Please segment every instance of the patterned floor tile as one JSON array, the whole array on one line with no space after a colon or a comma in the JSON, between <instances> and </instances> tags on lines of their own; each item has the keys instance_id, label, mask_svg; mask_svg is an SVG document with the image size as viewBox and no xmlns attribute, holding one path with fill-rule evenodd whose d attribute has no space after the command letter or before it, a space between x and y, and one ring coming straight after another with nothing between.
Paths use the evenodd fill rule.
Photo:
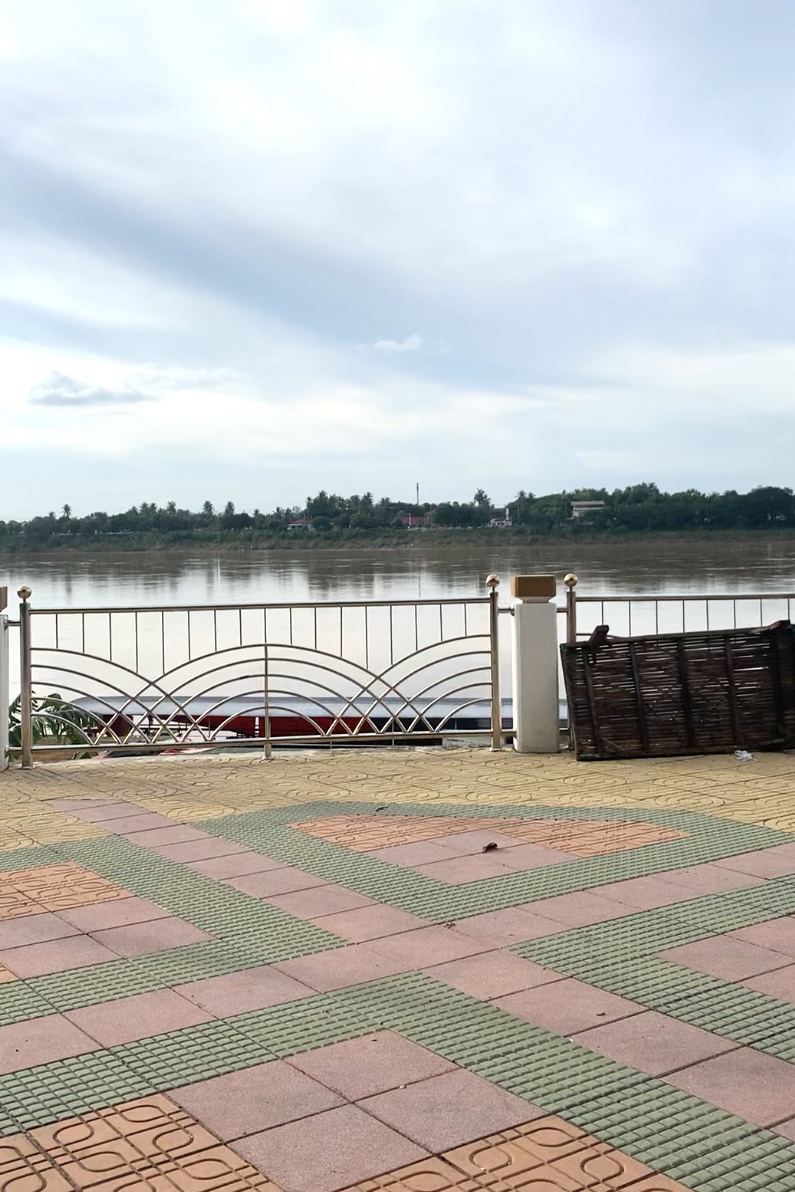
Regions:
<instances>
[{"instance_id":1,"label":"patterned floor tile","mask_svg":"<svg viewBox=\"0 0 795 1192\"><path fill-rule=\"evenodd\" d=\"M12 896L11 901L5 904L0 903L0 919L15 917L20 914L31 912L15 909L14 895L24 903L31 904L40 910L56 911L128 897L129 892L74 862L69 862L62 864L48 865L7 872L0 875L0 895Z\"/></svg>"}]
</instances>

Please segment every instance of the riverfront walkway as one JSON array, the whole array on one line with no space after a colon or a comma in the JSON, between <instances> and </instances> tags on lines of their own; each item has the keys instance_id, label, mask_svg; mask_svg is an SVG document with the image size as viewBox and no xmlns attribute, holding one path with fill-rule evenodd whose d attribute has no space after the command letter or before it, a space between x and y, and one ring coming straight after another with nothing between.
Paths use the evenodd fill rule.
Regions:
<instances>
[{"instance_id":1,"label":"riverfront walkway","mask_svg":"<svg viewBox=\"0 0 795 1192\"><path fill-rule=\"evenodd\" d=\"M360 750L257 759L251 756L72 762L0 775L0 1192L221 1192L585 1192L795 1192L795 756L769 753L744 764L731 757L579 764L567 755L539 758L475 750Z\"/></svg>"}]
</instances>

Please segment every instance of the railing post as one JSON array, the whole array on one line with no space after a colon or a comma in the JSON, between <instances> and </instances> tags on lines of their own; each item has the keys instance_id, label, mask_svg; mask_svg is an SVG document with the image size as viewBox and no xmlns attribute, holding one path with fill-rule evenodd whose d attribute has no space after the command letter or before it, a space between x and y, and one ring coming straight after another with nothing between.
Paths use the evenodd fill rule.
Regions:
<instances>
[{"instance_id":1,"label":"railing post","mask_svg":"<svg viewBox=\"0 0 795 1192\"><path fill-rule=\"evenodd\" d=\"M5 613L7 606L7 587L0 587L0 772L8 768L9 728L9 663L8 640L8 619Z\"/></svg>"},{"instance_id":2,"label":"railing post","mask_svg":"<svg viewBox=\"0 0 795 1192\"><path fill-rule=\"evenodd\" d=\"M575 574L569 573L564 578L564 583L566 587L566 640L569 645L576 644L577 636L577 630L576 587L579 579Z\"/></svg>"},{"instance_id":3,"label":"railing post","mask_svg":"<svg viewBox=\"0 0 795 1192\"><path fill-rule=\"evenodd\" d=\"M17 590L21 601L20 608L20 679L21 683L20 698L21 764L23 768L32 768L32 670L30 608L28 601L32 593L29 586L23 585Z\"/></svg>"},{"instance_id":4,"label":"railing post","mask_svg":"<svg viewBox=\"0 0 795 1192\"><path fill-rule=\"evenodd\" d=\"M519 753L554 753L560 749L558 659L556 581L553 575L512 576L511 591L513 599L513 707L514 747Z\"/></svg>"},{"instance_id":5,"label":"railing post","mask_svg":"<svg viewBox=\"0 0 795 1192\"><path fill-rule=\"evenodd\" d=\"M264 756L265 760L272 760L271 722L269 700L269 667L268 646L267 641L264 646L264 714L263 723L265 739L264 748Z\"/></svg>"},{"instance_id":6,"label":"railing post","mask_svg":"<svg viewBox=\"0 0 795 1192\"><path fill-rule=\"evenodd\" d=\"M491 751L502 751L502 709L500 687L499 628L499 590L500 576L491 573L487 578L486 584L489 589L489 627L491 658L491 734L492 738Z\"/></svg>"}]
</instances>

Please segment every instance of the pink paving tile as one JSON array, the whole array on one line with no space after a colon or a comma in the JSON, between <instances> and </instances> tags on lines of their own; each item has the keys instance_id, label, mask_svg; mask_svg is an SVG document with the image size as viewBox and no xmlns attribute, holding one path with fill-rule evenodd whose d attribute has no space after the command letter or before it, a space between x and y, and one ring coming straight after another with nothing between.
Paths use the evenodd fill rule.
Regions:
<instances>
[{"instance_id":1,"label":"pink paving tile","mask_svg":"<svg viewBox=\"0 0 795 1192\"><path fill-rule=\"evenodd\" d=\"M321 992L345 987L406 971L417 966L412 963L391 958L375 951L372 944L355 944L280 963L274 967L302 984Z\"/></svg>"},{"instance_id":2,"label":"pink paving tile","mask_svg":"<svg viewBox=\"0 0 795 1192\"><path fill-rule=\"evenodd\" d=\"M795 1141L795 1117L784 1122L780 1122L775 1125L771 1125L770 1129L777 1133L782 1135L790 1140Z\"/></svg>"},{"instance_id":3,"label":"pink paving tile","mask_svg":"<svg viewBox=\"0 0 795 1192\"><path fill-rule=\"evenodd\" d=\"M649 1011L581 1032L575 1035L575 1041L605 1056L655 1076L694 1064L706 1059L737 1048L736 1044L704 1030L653 1011Z\"/></svg>"},{"instance_id":4,"label":"pink paving tile","mask_svg":"<svg viewBox=\"0 0 795 1192\"><path fill-rule=\"evenodd\" d=\"M69 937L0 951L0 963L22 978L30 978L118 959L116 954L88 936L74 935Z\"/></svg>"},{"instance_id":5,"label":"pink paving tile","mask_svg":"<svg viewBox=\"0 0 795 1192\"><path fill-rule=\"evenodd\" d=\"M505 867L515 871L523 871L565 863L572 863L574 859L571 854L531 843L523 843L504 851L500 850L497 855L501 864Z\"/></svg>"},{"instance_id":6,"label":"pink paving tile","mask_svg":"<svg viewBox=\"0 0 795 1192\"><path fill-rule=\"evenodd\" d=\"M175 820L157 813L143 811L135 808L130 808L132 813L124 817L113 818L107 825L108 830L116 834L128 835L144 831L162 828L172 828L181 826Z\"/></svg>"},{"instance_id":7,"label":"pink paving tile","mask_svg":"<svg viewBox=\"0 0 795 1192\"><path fill-rule=\"evenodd\" d=\"M443 1151L544 1115L543 1110L469 1072L458 1070L368 1098L359 1103L360 1107L431 1152Z\"/></svg>"},{"instance_id":8,"label":"pink paving tile","mask_svg":"<svg viewBox=\"0 0 795 1192\"><path fill-rule=\"evenodd\" d=\"M569 978L550 985L533 988L495 1000L494 1004L509 1013L526 1020L537 1026L566 1036L641 1012L644 1008L636 1003L599 989L573 978Z\"/></svg>"},{"instance_id":9,"label":"pink paving tile","mask_svg":"<svg viewBox=\"0 0 795 1192\"><path fill-rule=\"evenodd\" d=\"M726 858L714 863L720 867L764 878L773 878L795 873L795 852L782 850L782 846L775 846L769 849L757 850ZM783 846L784 850L789 850L791 846Z\"/></svg>"},{"instance_id":10,"label":"pink paving tile","mask_svg":"<svg viewBox=\"0 0 795 1192\"><path fill-rule=\"evenodd\" d=\"M290 1063L300 1070L351 1101L355 1101L443 1073L455 1070L455 1065L443 1059L433 1052L387 1030L321 1048L291 1057Z\"/></svg>"},{"instance_id":11,"label":"pink paving tile","mask_svg":"<svg viewBox=\"0 0 795 1192\"><path fill-rule=\"evenodd\" d=\"M316 925L325 929L342 938L355 942L359 942L404 932L428 925L426 920L391 907L379 903L356 910L346 911L315 919Z\"/></svg>"},{"instance_id":12,"label":"pink paving tile","mask_svg":"<svg viewBox=\"0 0 795 1192\"><path fill-rule=\"evenodd\" d=\"M494 948L500 948L563 931L567 929L564 924L519 907L484 913L459 920L454 925L456 930L488 944Z\"/></svg>"},{"instance_id":13,"label":"pink paving tile","mask_svg":"<svg viewBox=\"0 0 795 1192\"><path fill-rule=\"evenodd\" d=\"M600 895L639 909L650 909L679 902L697 896L697 892L684 886L675 886L671 879L665 880L659 877L644 876L598 887Z\"/></svg>"},{"instance_id":14,"label":"pink paving tile","mask_svg":"<svg viewBox=\"0 0 795 1192\"><path fill-rule=\"evenodd\" d=\"M299 1121L251 1135L234 1143L233 1149L288 1192L338 1192L353 1185L428 1157L426 1151L354 1106L344 1106Z\"/></svg>"},{"instance_id":15,"label":"pink paving tile","mask_svg":"<svg viewBox=\"0 0 795 1192\"><path fill-rule=\"evenodd\" d=\"M789 965L792 958L726 935L721 935L664 951L659 954L661 959L668 960L728 981L736 981Z\"/></svg>"},{"instance_id":16,"label":"pink paving tile","mask_svg":"<svg viewBox=\"0 0 795 1192\"><path fill-rule=\"evenodd\" d=\"M370 851L367 855L394 865L413 867L451 859L449 854L436 840L430 840L393 846Z\"/></svg>"},{"instance_id":17,"label":"pink paving tile","mask_svg":"<svg viewBox=\"0 0 795 1192\"><path fill-rule=\"evenodd\" d=\"M171 1090L168 1096L198 1120L218 1138L226 1142L331 1109L344 1103L341 1097L284 1061L277 1060Z\"/></svg>"},{"instance_id":18,"label":"pink paving tile","mask_svg":"<svg viewBox=\"0 0 795 1192\"><path fill-rule=\"evenodd\" d=\"M659 879L669 881L675 885L684 886L698 895L725 891L760 884L763 878L729 869L714 863L706 863L701 865L661 872L656 875Z\"/></svg>"},{"instance_id":19,"label":"pink paving tile","mask_svg":"<svg viewBox=\"0 0 795 1192\"><path fill-rule=\"evenodd\" d=\"M64 1017L105 1047L115 1046L166 1032L200 1024L211 1019L211 1015L168 988L84 1007L64 1013Z\"/></svg>"},{"instance_id":20,"label":"pink paving tile","mask_svg":"<svg viewBox=\"0 0 795 1192\"><path fill-rule=\"evenodd\" d=\"M497 951L473 956L423 969L428 975L482 1000L490 1000L527 989L561 980L561 975L509 952Z\"/></svg>"},{"instance_id":21,"label":"pink paving tile","mask_svg":"<svg viewBox=\"0 0 795 1192\"><path fill-rule=\"evenodd\" d=\"M61 1015L51 1015L0 1027L0 1073L7 1073L86 1053L98 1049L98 1044Z\"/></svg>"},{"instance_id":22,"label":"pink paving tile","mask_svg":"<svg viewBox=\"0 0 795 1192\"><path fill-rule=\"evenodd\" d=\"M608 898L589 890L585 890L538 900L520 905L517 909L537 915L571 927L576 927L599 923L635 913L637 909Z\"/></svg>"},{"instance_id":23,"label":"pink paving tile","mask_svg":"<svg viewBox=\"0 0 795 1192\"><path fill-rule=\"evenodd\" d=\"M91 938L106 946L119 956L137 956L205 941L211 937L183 920L173 917L127 925L94 932Z\"/></svg>"},{"instance_id":24,"label":"pink paving tile","mask_svg":"<svg viewBox=\"0 0 795 1192\"><path fill-rule=\"evenodd\" d=\"M275 896L267 900L274 906L292 915L305 919L312 919L338 911L342 912L373 906L373 900L339 885L330 884L320 887L316 887Z\"/></svg>"},{"instance_id":25,"label":"pink paving tile","mask_svg":"<svg viewBox=\"0 0 795 1192\"><path fill-rule=\"evenodd\" d=\"M481 854L486 845L495 844L499 847L495 850L489 850L489 854L493 857L500 854L506 849L515 847L520 843L516 838L499 832L484 829L465 832L459 832L445 836L433 838L431 842L443 849L449 857Z\"/></svg>"},{"instance_id":26,"label":"pink paving tile","mask_svg":"<svg viewBox=\"0 0 795 1192\"><path fill-rule=\"evenodd\" d=\"M795 957L795 916L785 916L728 933L731 937L740 940L780 953L789 958Z\"/></svg>"},{"instance_id":27,"label":"pink paving tile","mask_svg":"<svg viewBox=\"0 0 795 1192\"><path fill-rule=\"evenodd\" d=\"M315 990L266 965L261 966L217 977L205 979L173 987L175 992L207 1010L216 1017L225 1017L291 1001L316 994Z\"/></svg>"},{"instance_id":28,"label":"pink paving tile","mask_svg":"<svg viewBox=\"0 0 795 1192\"><path fill-rule=\"evenodd\" d=\"M386 957L412 968L421 968L485 951L491 946L485 941L447 927L434 925L427 927L374 940L369 946Z\"/></svg>"},{"instance_id":29,"label":"pink paving tile","mask_svg":"<svg viewBox=\"0 0 795 1192\"><path fill-rule=\"evenodd\" d=\"M188 867L206 876L218 879L224 879L235 878L265 871L284 868L283 863L249 850L243 851L200 861L186 862Z\"/></svg>"},{"instance_id":30,"label":"pink paving tile","mask_svg":"<svg viewBox=\"0 0 795 1192\"><path fill-rule=\"evenodd\" d=\"M416 872L446 884L457 885L499 877L504 877L510 872L504 865L493 859L490 854L479 854L475 856L456 857L416 867Z\"/></svg>"},{"instance_id":31,"label":"pink paving tile","mask_svg":"<svg viewBox=\"0 0 795 1192\"><path fill-rule=\"evenodd\" d=\"M147 848L193 841L212 839L208 834L187 825L173 823L169 827L154 827L149 830L135 831L121 834L130 842Z\"/></svg>"},{"instance_id":32,"label":"pink paving tile","mask_svg":"<svg viewBox=\"0 0 795 1192\"><path fill-rule=\"evenodd\" d=\"M138 810L134 805L105 800L94 800L87 798L70 798L66 799L44 799L47 805L58 809L75 813L82 811L91 811L95 809L114 808L125 808L127 813L132 813Z\"/></svg>"},{"instance_id":33,"label":"pink paving tile","mask_svg":"<svg viewBox=\"0 0 795 1192\"><path fill-rule=\"evenodd\" d=\"M743 980L741 984L750 989L795 1005L795 965L791 964L786 967L758 976Z\"/></svg>"},{"instance_id":34,"label":"pink paving tile","mask_svg":"<svg viewBox=\"0 0 795 1192\"><path fill-rule=\"evenodd\" d=\"M144 814L144 809L130 803L122 802L94 802L86 801L85 812L75 808L72 813L88 822L103 824L107 821L116 820L137 815Z\"/></svg>"},{"instance_id":35,"label":"pink paving tile","mask_svg":"<svg viewBox=\"0 0 795 1192\"><path fill-rule=\"evenodd\" d=\"M64 920L62 911L60 915L48 912L19 917L0 922L0 950L13 949L56 939L77 935L79 930Z\"/></svg>"},{"instance_id":36,"label":"pink paving tile","mask_svg":"<svg viewBox=\"0 0 795 1192\"><path fill-rule=\"evenodd\" d=\"M153 852L168 859L180 862L190 862L207 860L248 851L245 846L215 837L209 836L205 839L187 841L179 843L152 846Z\"/></svg>"},{"instance_id":37,"label":"pink paving tile","mask_svg":"<svg viewBox=\"0 0 795 1192\"><path fill-rule=\"evenodd\" d=\"M285 867L279 869L252 873L239 877L228 879L227 884L242 892L256 897L267 898L271 896L326 884L325 879L318 878L293 867Z\"/></svg>"},{"instance_id":38,"label":"pink paving tile","mask_svg":"<svg viewBox=\"0 0 795 1192\"><path fill-rule=\"evenodd\" d=\"M84 933L88 933L108 928L170 917L169 912L141 898L131 896L104 903L93 904L60 911L57 914L69 924Z\"/></svg>"},{"instance_id":39,"label":"pink paving tile","mask_svg":"<svg viewBox=\"0 0 795 1192\"><path fill-rule=\"evenodd\" d=\"M727 1111L738 1115L759 1126L767 1126L791 1116L795 1111L795 1066L750 1048L742 1048L663 1077L666 1082L697 1096Z\"/></svg>"}]
</instances>

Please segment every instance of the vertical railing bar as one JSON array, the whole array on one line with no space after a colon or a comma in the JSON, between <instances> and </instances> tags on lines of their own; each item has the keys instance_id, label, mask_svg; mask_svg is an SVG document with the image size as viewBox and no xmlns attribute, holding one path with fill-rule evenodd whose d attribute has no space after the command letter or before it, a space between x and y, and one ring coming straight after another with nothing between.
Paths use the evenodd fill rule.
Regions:
<instances>
[{"instance_id":1,"label":"vertical railing bar","mask_svg":"<svg viewBox=\"0 0 795 1192\"><path fill-rule=\"evenodd\" d=\"M21 742L21 768L32 768L32 653L30 607L27 602L31 594L29 587L21 587L18 592L22 599L19 610L20 622L19 630L20 650L20 720Z\"/></svg>"},{"instance_id":2,"label":"vertical railing bar","mask_svg":"<svg viewBox=\"0 0 795 1192\"><path fill-rule=\"evenodd\" d=\"M217 609L213 609L213 630L214 650L217 654L218 648L218 638Z\"/></svg>"},{"instance_id":3,"label":"vertical railing bar","mask_svg":"<svg viewBox=\"0 0 795 1192\"><path fill-rule=\"evenodd\" d=\"M86 614L83 612L81 615L81 652L85 654L86 650L85 620Z\"/></svg>"},{"instance_id":4,"label":"vertical railing bar","mask_svg":"<svg viewBox=\"0 0 795 1192\"><path fill-rule=\"evenodd\" d=\"M137 609L134 614L134 646L135 668L137 673L139 670L139 641L140 637L139 622L139 613Z\"/></svg>"},{"instance_id":5,"label":"vertical railing bar","mask_svg":"<svg viewBox=\"0 0 795 1192\"><path fill-rule=\"evenodd\" d=\"M59 648L59 628L60 616L57 612L55 615L55 649L58 650Z\"/></svg>"},{"instance_id":6,"label":"vertical railing bar","mask_svg":"<svg viewBox=\"0 0 795 1192\"><path fill-rule=\"evenodd\" d=\"M706 631L709 632L710 630L710 602L708 598L705 602L706 616Z\"/></svg>"},{"instance_id":7,"label":"vertical railing bar","mask_svg":"<svg viewBox=\"0 0 795 1192\"><path fill-rule=\"evenodd\" d=\"M192 661L192 644L191 621L191 611L187 610L187 639L188 661Z\"/></svg>"},{"instance_id":8,"label":"vertical railing bar","mask_svg":"<svg viewBox=\"0 0 795 1192\"><path fill-rule=\"evenodd\" d=\"M339 652L341 660L344 656L343 635L343 608L341 604L339 607Z\"/></svg>"},{"instance_id":9,"label":"vertical railing bar","mask_svg":"<svg viewBox=\"0 0 795 1192\"><path fill-rule=\"evenodd\" d=\"M239 641L238 645L242 647L243 641L243 627L242 612L242 608L238 608L238 623Z\"/></svg>"},{"instance_id":10,"label":"vertical railing bar","mask_svg":"<svg viewBox=\"0 0 795 1192\"><path fill-rule=\"evenodd\" d=\"M390 662L391 666L394 662L394 633L393 620L394 606L390 605L389 608L389 640Z\"/></svg>"},{"instance_id":11,"label":"vertical railing bar","mask_svg":"<svg viewBox=\"0 0 795 1192\"><path fill-rule=\"evenodd\" d=\"M363 610L364 614L364 625L365 647L365 665L366 669L370 669L369 631L369 609L366 605Z\"/></svg>"},{"instance_id":12,"label":"vertical railing bar","mask_svg":"<svg viewBox=\"0 0 795 1192\"><path fill-rule=\"evenodd\" d=\"M293 633L293 610L292 605L288 611L289 633L289 643L291 646L294 644Z\"/></svg>"},{"instance_id":13,"label":"vertical railing bar","mask_svg":"<svg viewBox=\"0 0 795 1192\"><path fill-rule=\"evenodd\" d=\"M113 624L112 613L109 611L108 616L109 650L109 660L113 662Z\"/></svg>"},{"instance_id":14,"label":"vertical railing bar","mask_svg":"<svg viewBox=\"0 0 795 1192\"><path fill-rule=\"evenodd\" d=\"M489 590L489 631L491 654L491 751L500 751L502 747L502 713L500 683L499 628L499 576L492 574L486 580Z\"/></svg>"},{"instance_id":15,"label":"vertical railing bar","mask_svg":"<svg viewBox=\"0 0 795 1192\"><path fill-rule=\"evenodd\" d=\"M655 621L655 634L659 635L659 601L655 599L654 603Z\"/></svg>"},{"instance_id":16,"label":"vertical railing bar","mask_svg":"<svg viewBox=\"0 0 795 1192\"><path fill-rule=\"evenodd\" d=\"M316 604L313 609L313 625L314 645L314 649L317 650L318 646L318 608Z\"/></svg>"},{"instance_id":17,"label":"vertical railing bar","mask_svg":"<svg viewBox=\"0 0 795 1192\"><path fill-rule=\"evenodd\" d=\"M165 660L165 610L161 610L161 673L164 674L166 669Z\"/></svg>"},{"instance_id":18,"label":"vertical railing bar","mask_svg":"<svg viewBox=\"0 0 795 1192\"><path fill-rule=\"evenodd\" d=\"M266 639L264 646L264 672L263 676L264 694L264 724L263 724L265 740L264 749L264 755L266 760L272 760L271 724L269 704L269 683L268 644Z\"/></svg>"}]
</instances>

